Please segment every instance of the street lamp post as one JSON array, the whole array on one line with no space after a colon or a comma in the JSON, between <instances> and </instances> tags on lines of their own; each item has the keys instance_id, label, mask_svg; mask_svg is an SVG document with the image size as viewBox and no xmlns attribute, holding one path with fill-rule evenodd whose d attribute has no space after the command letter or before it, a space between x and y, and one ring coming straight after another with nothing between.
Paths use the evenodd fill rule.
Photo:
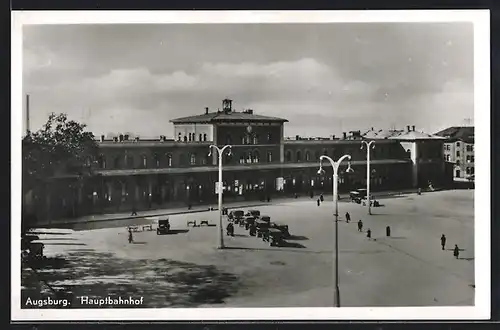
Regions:
<instances>
[{"instance_id":1,"label":"street lamp post","mask_svg":"<svg viewBox=\"0 0 500 330\"><path fill-rule=\"evenodd\" d=\"M322 160L325 159L329 161L332 166L333 170L333 198L335 211L334 236L334 259L333 266L334 288L334 307L340 307L340 300L339 279L338 272L339 274L338 257L339 250L338 243L338 178L338 169L341 163L345 159L350 160L352 156L348 155L344 155L336 162L328 156L322 155L324 156L320 156L320 167L317 174L325 173L322 167ZM347 172L351 172L352 170L349 161Z\"/></svg>"},{"instance_id":2,"label":"street lamp post","mask_svg":"<svg viewBox=\"0 0 500 330\"><path fill-rule=\"evenodd\" d=\"M209 150L210 148L209 156L210 158L211 154L212 148L216 149L218 153L218 182L217 186L218 192L218 198L219 220L219 232L217 246L218 249L224 249L223 223L222 218L223 218L222 207L222 195L223 191L222 176L222 168L223 154L225 149L229 149L229 154L231 154L231 145L225 145L224 147L220 148L214 145L210 145Z\"/></svg>"},{"instance_id":3,"label":"street lamp post","mask_svg":"<svg viewBox=\"0 0 500 330\"><path fill-rule=\"evenodd\" d=\"M370 148L373 149L375 148L375 144L374 146L375 141L369 141L371 142L363 141L361 143L361 148L362 150L364 146L366 146L367 156L367 198L368 214L371 215L371 211L370 192L370 183L371 179L370 162Z\"/></svg>"}]
</instances>

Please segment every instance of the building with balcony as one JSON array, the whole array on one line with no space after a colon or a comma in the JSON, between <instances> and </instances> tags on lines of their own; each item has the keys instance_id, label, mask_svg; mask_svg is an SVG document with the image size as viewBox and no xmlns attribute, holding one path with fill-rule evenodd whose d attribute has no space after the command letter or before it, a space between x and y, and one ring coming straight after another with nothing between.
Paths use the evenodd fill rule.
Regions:
<instances>
[{"instance_id":1,"label":"building with balcony","mask_svg":"<svg viewBox=\"0 0 500 330\"><path fill-rule=\"evenodd\" d=\"M174 127L174 138L168 139L164 136L154 139L133 138L128 134L119 134L111 139L101 135L99 142L98 158L88 160L91 175L83 181L77 177L69 175L55 177L49 185L39 188L35 195L34 211L38 217L70 217L92 214L130 211L133 207L138 210L167 208L176 205L213 205L217 202L216 185L218 178L218 155L214 152L210 155L210 145L232 145L231 152L223 154L223 197L225 202L248 200L287 195L332 192L332 168L325 165L326 174L317 175L320 155L327 155L336 160L344 154L350 154L353 173L345 173L346 163L341 166L339 181L339 191L344 192L366 186L366 150L361 150L361 140L366 139L376 139L375 149L371 150L372 190L404 189L414 187L425 187L431 180L435 186L448 184L452 175L446 168L443 156L443 138L415 131L408 126L407 130L387 132L370 130L364 133L357 131L345 133L339 138L333 136L326 138L285 137L284 130L286 119L266 116L254 113L251 109L240 112L233 111L231 99L222 101L222 110L211 112L207 107L201 114L170 120Z\"/></svg>"}]
</instances>

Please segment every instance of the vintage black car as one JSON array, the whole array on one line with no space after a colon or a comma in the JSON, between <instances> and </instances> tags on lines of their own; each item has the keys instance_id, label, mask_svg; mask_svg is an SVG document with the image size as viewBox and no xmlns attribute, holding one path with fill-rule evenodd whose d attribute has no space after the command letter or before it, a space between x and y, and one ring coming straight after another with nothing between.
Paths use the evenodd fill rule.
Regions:
<instances>
[{"instance_id":1,"label":"vintage black car","mask_svg":"<svg viewBox=\"0 0 500 330\"><path fill-rule=\"evenodd\" d=\"M270 229L271 228L277 229L281 231L284 237L284 238L288 238L292 235L290 235L288 225L283 224L279 223L271 223L270 225Z\"/></svg>"},{"instance_id":2,"label":"vintage black car","mask_svg":"<svg viewBox=\"0 0 500 330\"><path fill-rule=\"evenodd\" d=\"M250 210L244 215L249 216L251 216L255 218L259 218L260 216L260 211L258 210Z\"/></svg>"},{"instance_id":3,"label":"vintage black car","mask_svg":"<svg viewBox=\"0 0 500 330\"><path fill-rule=\"evenodd\" d=\"M258 219L264 222L270 223L271 219L270 216L264 215L262 216Z\"/></svg>"},{"instance_id":4,"label":"vintage black car","mask_svg":"<svg viewBox=\"0 0 500 330\"><path fill-rule=\"evenodd\" d=\"M246 218L245 216L244 223L245 229L248 230L254 223L258 219L252 216L247 216Z\"/></svg>"},{"instance_id":5,"label":"vintage black car","mask_svg":"<svg viewBox=\"0 0 500 330\"><path fill-rule=\"evenodd\" d=\"M170 227L169 218L165 218L167 219L161 219L158 221L157 234L157 235L164 234L168 234L170 230Z\"/></svg>"},{"instance_id":6,"label":"vintage black car","mask_svg":"<svg viewBox=\"0 0 500 330\"><path fill-rule=\"evenodd\" d=\"M279 246L283 245L284 241L284 236L281 230L280 230L276 228L269 228L268 230L264 232L262 237L264 242L265 241L270 242L270 246Z\"/></svg>"},{"instance_id":7,"label":"vintage black car","mask_svg":"<svg viewBox=\"0 0 500 330\"><path fill-rule=\"evenodd\" d=\"M264 233L267 232L270 227L270 223L269 222L260 220L256 220L255 223L257 231L257 237L263 237Z\"/></svg>"},{"instance_id":8,"label":"vintage black car","mask_svg":"<svg viewBox=\"0 0 500 330\"><path fill-rule=\"evenodd\" d=\"M228 215L228 219L231 221L235 221L233 222L238 223L243 219L245 214L244 211L240 210L233 210L235 211L231 211Z\"/></svg>"}]
</instances>

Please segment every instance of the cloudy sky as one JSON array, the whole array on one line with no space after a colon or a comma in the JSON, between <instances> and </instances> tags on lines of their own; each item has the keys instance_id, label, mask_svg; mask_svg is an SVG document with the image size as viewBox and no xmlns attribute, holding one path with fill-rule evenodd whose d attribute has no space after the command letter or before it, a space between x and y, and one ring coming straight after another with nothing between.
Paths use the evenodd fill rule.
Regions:
<instances>
[{"instance_id":1,"label":"cloudy sky","mask_svg":"<svg viewBox=\"0 0 500 330\"><path fill-rule=\"evenodd\" d=\"M206 106L215 111L225 97L231 98L237 111L251 107L257 114L288 118L285 135L324 136L359 129L401 127L416 125L417 129L432 133L452 125L463 125L466 118L473 118L473 25L468 23L326 23L322 24L240 24L85 25L24 26L23 31L23 92L30 94L31 130L39 128L46 120L49 112L65 112L73 119L85 122L96 135L118 132L132 132L142 136L174 135L170 119L203 113Z\"/></svg>"}]
</instances>

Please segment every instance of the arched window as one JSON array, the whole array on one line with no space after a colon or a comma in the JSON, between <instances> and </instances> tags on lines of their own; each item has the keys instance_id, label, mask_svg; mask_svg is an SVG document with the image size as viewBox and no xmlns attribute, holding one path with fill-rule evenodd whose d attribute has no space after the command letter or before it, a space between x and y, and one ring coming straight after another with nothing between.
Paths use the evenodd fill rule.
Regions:
<instances>
[{"instance_id":1,"label":"arched window","mask_svg":"<svg viewBox=\"0 0 500 330\"><path fill-rule=\"evenodd\" d=\"M202 135L200 132L199 136L199 140L201 143L202 139Z\"/></svg>"},{"instance_id":2,"label":"arched window","mask_svg":"<svg viewBox=\"0 0 500 330\"><path fill-rule=\"evenodd\" d=\"M203 141L207 141L207 134L205 134L207 133L203 134Z\"/></svg>"},{"instance_id":3,"label":"arched window","mask_svg":"<svg viewBox=\"0 0 500 330\"><path fill-rule=\"evenodd\" d=\"M106 160L104 155L100 153L98 161L99 165L99 166L101 169L105 169L106 167Z\"/></svg>"},{"instance_id":4,"label":"arched window","mask_svg":"<svg viewBox=\"0 0 500 330\"><path fill-rule=\"evenodd\" d=\"M257 134L253 136L253 144L258 144L259 143L259 139L257 138L259 138Z\"/></svg>"},{"instance_id":5,"label":"arched window","mask_svg":"<svg viewBox=\"0 0 500 330\"><path fill-rule=\"evenodd\" d=\"M318 161L320 157L320 152L319 151L315 151L315 161Z\"/></svg>"},{"instance_id":6,"label":"arched window","mask_svg":"<svg viewBox=\"0 0 500 330\"><path fill-rule=\"evenodd\" d=\"M190 143L193 139L193 134L191 133L189 133L189 141Z\"/></svg>"},{"instance_id":7,"label":"arched window","mask_svg":"<svg viewBox=\"0 0 500 330\"><path fill-rule=\"evenodd\" d=\"M268 133L267 136L267 142L271 142L272 141L272 137L271 133Z\"/></svg>"},{"instance_id":8,"label":"arched window","mask_svg":"<svg viewBox=\"0 0 500 330\"><path fill-rule=\"evenodd\" d=\"M285 155L285 159L287 162L291 162L292 160L292 154L290 150L287 150Z\"/></svg>"},{"instance_id":9,"label":"arched window","mask_svg":"<svg viewBox=\"0 0 500 330\"><path fill-rule=\"evenodd\" d=\"M170 167L172 166L172 156L171 154L167 154L167 166Z\"/></svg>"},{"instance_id":10,"label":"arched window","mask_svg":"<svg viewBox=\"0 0 500 330\"><path fill-rule=\"evenodd\" d=\"M182 140L182 135L180 131L178 134L178 141L181 142Z\"/></svg>"},{"instance_id":11,"label":"arched window","mask_svg":"<svg viewBox=\"0 0 500 330\"><path fill-rule=\"evenodd\" d=\"M195 165L196 163L196 154L194 153L192 153L190 157L190 163L191 165Z\"/></svg>"},{"instance_id":12,"label":"arched window","mask_svg":"<svg viewBox=\"0 0 500 330\"><path fill-rule=\"evenodd\" d=\"M297 162L301 162L302 158L301 160L301 151L297 151L296 154L296 160Z\"/></svg>"},{"instance_id":13,"label":"arched window","mask_svg":"<svg viewBox=\"0 0 500 330\"><path fill-rule=\"evenodd\" d=\"M253 162L252 161L252 152L250 151L251 152L247 152L246 162L249 163Z\"/></svg>"},{"instance_id":14,"label":"arched window","mask_svg":"<svg viewBox=\"0 0 500 330\"><path fill-rule=\"evenodd\" d=\"M270 163L272 162L272 152L267 152L267 162Z\"/></svg>"},{"instance_id":15,"label":"arched window","mask_svg":"<svg viewBox=\"0 0 500 330\"><path fill-rule=\"evenodd\" d=\"M309 151L306 151L305 155L305 159L306 161L310 161L310 155Z\"/></svg>"},{"instance_id":16,"label":"arched window","mask_svg":"<svg viewBox=\"0 0 500 330\"><path fill-rule=\"evenodd\" d=\"M241 139L241 144L246 144L246 136L242 136Z\"/></svg>"},{"instance_id":17,"label":"arched window","mask_svg":"<svg viewBox=\"0 0 500 330\"><path fill-rule=\"evenodd\" d=\"M253 153L253 163L258 163L260 160L259 153L256 149Z\"/></svg>"},{"instance_id":18,"label":"arched window","mask_svg":"<svg viewBox=\"0 0 500 330\"><path fill-rule=\"evenodd\" d=\"M184 136L184 142L187 142L187 136Z\"/></svg>"},{"instance_id":19,"label":"arched window","mask_svg":"<svg viewBox=\"0 0 500 330\"><path fill-rule=\"evenodd\" d=\"M147 159L146 155L143 155L141 156L142 160L142 167L145 168L147 167Z\"/></svg>"},{"instance_id":20,"label":"arched window","mask_svg":"<svg viewBox=\"0 0 500 330\"><path fill-rule=\"evenodd\" d=\"M159 168L160 166L160 159L158 154L156 153L154 153L154 159L156 167Z\"/></svg>"}]
</instances>

